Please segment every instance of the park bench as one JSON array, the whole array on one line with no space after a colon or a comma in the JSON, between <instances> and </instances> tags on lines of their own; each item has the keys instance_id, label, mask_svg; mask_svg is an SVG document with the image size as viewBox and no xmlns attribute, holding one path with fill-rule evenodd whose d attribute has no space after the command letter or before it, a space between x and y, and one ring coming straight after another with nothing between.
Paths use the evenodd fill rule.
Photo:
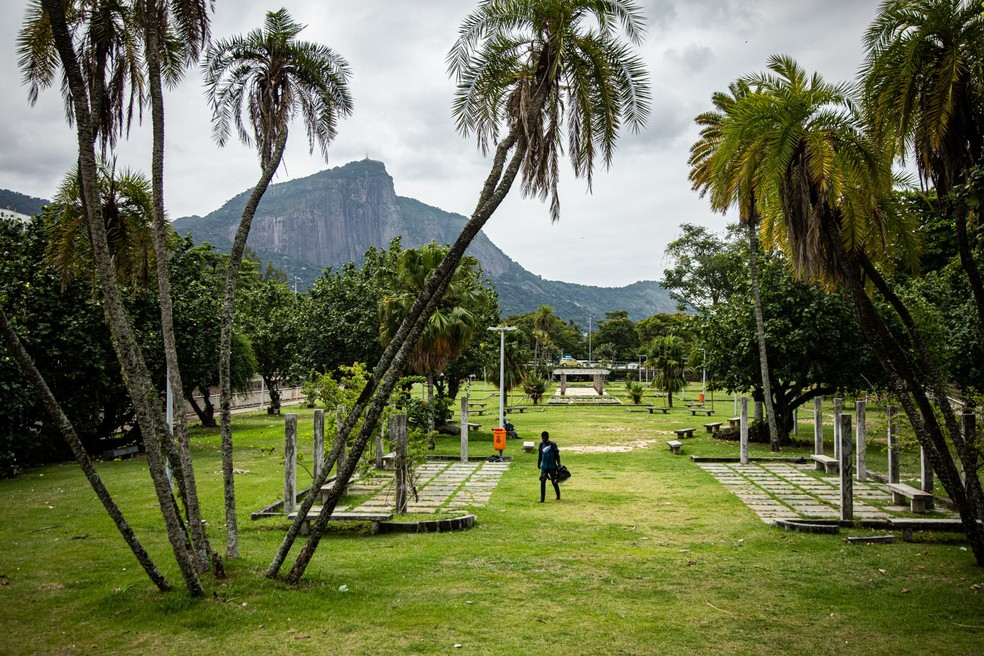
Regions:
<instances>
[{"instance_id":1,"label":"park bench","mask_svg":"<svg viewBox=\"0 0 984 656\"><path fill-rule=\"evenodd\" d=\"M722 422L714 422L712 423L707 423L703 425L707 433L718 433L722 425Z\"/></svg>"},{"instance_id":2,"label":"park bench","mask_svg":"<svg viewBox=\"0 0 984 656\"><path fill-rule=\"evenodd\" d=\"M371 522L371 527L370 532L374 535L379 533L379 522L392 520L394 514L382 512L333 512L329 521L352 521ZM316 520L321 511L321 507L316 506L312 506L303 522L301 526L301 535L308 535L310 528L310 522ZM296 517L298 513L294 512L288 515L288 518L293 521Z\"/></svg>"},{"instance_id":3,"label":"park bench","mask_svg":"<svg viewBox=\"0 0 984 656\"><path fill-rule=\"evenodd\" d=\"M476 431L481 428L481 424L468 422L467 426L469 431ZM458 426L460 429L460 423L456 421L447 423L450 426ZM385 461L385 455L384 458Z\"/></svg>"},{"instance_id":4,"label":"park bench","mask_svg":"<svg viewBox=\"0 0 984 656\"><path fill-rule=\"evenodd\" d=\"M468 413L469 411L469 414L479 415L480 416L484 414L485 410L482 408L469 408Z\"/></svg>"},{"instance_id":5,"label":"park bench","mask_svg":"<svg viewBox=\"0 0 984 656\"><path fill-rule=\"evenodd\" d=\"M479 407L483 408L487 406L487 403L481 402L469 402L468 405L470 408L473 407Z\"/></svg>"},{"instance_id":6,"label":"park bench","mask_svg":"<svg viewBox=\"0 0 984 656\"><path fill-rule=\"evenodd\" d=\"M893 505L905 505L905 499L909 499L911 512L916 513L925 513L933 508L933 496L932 494L905 484L895 483L891 483L886 486L892 495L892 501Z\"/></svg>"},{"instance_id":7,"label":"park bench","mask_svg":"<svg viewBox=\"0 0 984 656\"><path fill-rule=\"evenodd\" d=\"M525 411L526 407L517 407L515 408L506 408L505 411L507 413L511 413L515 411L521 414Z\"/></svg>"},{"instance_id":8,"label":"park bench","mask_svg":"<svg viewBox=\"0 0 984 656\"><path fill-rule=\"evenodd\" d=\"M526 453L533 453L535 449L535 445L533 441L523 441L523 451Z\"/></svg>"},{"instance_id":9,"label":"park bench","mask_svg":"<svg viewBox=\"0 0 984 656\"><path fill-rule=\"evenodd\" d=\"M667 441L667 445L668 445L672 453L677 454L681 454L682 442L676 440Z\"/></svg>"},{"instance_id":10,"label":"park bench","mask_svg":"<svg viewBox=\"0 0 984 656\"><path fill-rule=\"evenodd\" d=\"M711 409L692 407L690 410L691 415L695 417L698 413L700 414L704 414L705 416L709 416L713 415L713 410Z\"/></svg>"},{"instance_id":11,"label":"park bench","mask_svg":"<svg viewBox=\"0 0 984 656\"><path fill-rule=\"evenodd\" d=\"M811 457L816 464L816 470L823 471L830 474L834 474L839 472L839 463L837 459L832 457L821 454L814 454Z\"/></svg>"},{"instance_id":12,"label":"park bench","mask_svg":"<svg viewBox=\"0 0 984 656\"><path fill-rule=\"evenodd\" d=\"M650 411L649 409L644 407L642 408L635 408L629 407L631 408L626 408L627 412L634 413L642 413Z\"/></svg>"},{"instance_id":13,"label":"park bench","mask_svg":"<svg viewBox=\"0 0 984 656\"><path fill-rule=\"evenodd\" d=\"M739 429L741 422L741 418L739 417L728 418L729 426L732 429Z\"/></svg>"},{"instance_id":14,"label":"park bench","mask_svg":"<svg viewBox=\"0 0 984 656\"><path fill-rule=\"evenodd\" d=\"M695 429L693 428L687 428L683 429L676 429L673 431L677 436L677 437L681 439L689 437L693 437Z\"/></svg>"},{"instance_id":15,"label":"park bench","mask_svg":"<svg viewBox=\"0 0 984 656\"><path fill-rule=\"evenodd\" d=\"M663 414L667 414L668 412L668 408L666 407L649 407L648 410L650 414L655 414L656 412L660 412Z\"/></svg>"}]
</instances>

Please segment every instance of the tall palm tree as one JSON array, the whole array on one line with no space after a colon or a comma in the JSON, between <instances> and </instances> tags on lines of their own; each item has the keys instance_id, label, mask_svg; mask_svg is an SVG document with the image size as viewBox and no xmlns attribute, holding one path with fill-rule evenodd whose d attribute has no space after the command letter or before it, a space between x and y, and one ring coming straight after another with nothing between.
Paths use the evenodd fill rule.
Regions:
<instances>
[{"instance_id":1,"label":"tall palm tree","mask_svg":"<svg viewBox=\"0 0 984 656\"><path fill-rule=\"evenodd\" d=\"M984 285L968 237L968 206L949 196L956 186L968 183L970 168L984 161L984 17L978 0L885 0L865 36L866 58L861 70L867 117L881 137L890 140L901 159L912 153L921 179L933 182L941 207L954 218L958 251L972 290L980 321L984 324Z\"/></svg>"},{"instance_id":2,"label":"tall palm tree","mask_svg":"<svg viewBox=\"0 0 984 656\"><path fill-rule=\"evenodd\" d=\"M196 64L209 37L209 10L214 0L135 0L136 19L142 25L145 57L151 106L153 139L151 177L153 196L153 241L157 259L157 278L163 342L167 371L167 382L174 398L182 398L184 383L181 376L174 325L170 275L167 255L169 226L165 214L164 189L164 154L165 148L163 82L175 85L185 69ZM188 429L184 413L174 413L178 463L182 481L180 492L185 505L194 550L200 570L206 570L213 555L202 522L195 477L191 457Z\"/></svg>"},{"instance_id":3,"label":"tall palm tree","mask_svg":"<svg viewBox=\"0 0 984 656\"><path fill-rule=\"evenodd\" d=\"M891 158L858 128L860 123L846 85L830 85L818 74L808 76L792 59L774 55L768 72L746 78L754 91L741 100L724 139L743 143L735 152L754 152L757 159L753 179L760 193L756 201L766 226L766 234L789 251L794 268L801 276L840 286L850 295L863 332L887 372L890 386L902 405L940 481L958 509L977 562L984 563L984 528L977 522L984 517L984 498L978 476L969 474L964 483L951 453L951 444L967 471L974 471L975 455L963 437L948 403L933 404L926 388L939 399L947 398L943 380L911 316L880 273L877 263L885 266L914 252L913 227L905 215L889 205L892 183ZM907 340L916 349L914 358L867 295L870 283L884 296L908 331Z\"/></svg>"},{"instance_id":4,"label":"tall palm tree","mask_svg":"<svg viewBox=\"0 0 984 656\"><path fill-rule=\"evenodd\" d=\"M102 293L104 312L144 438L150 472L172 549L190 594L201 597L204 593L188 543L188 536L166 475L163 451L171 442L158 392L151 378L122 300L102 215L98 189L98 166L95 154L95 145L102 132L97 114L107 96L106 79L100 75L87 75L88 70L79 62L86 61L86 52L81 46L78 52L75 45L84 43L76 38L79 24L68 21L74 15L70 6L60 0L41 0L42 21L50 31L51 42L57 55L52 55L48 64L53 71L60 64L64 73L64 86L71 104L71 120L75 125L78 138L81 189L97 276Z\"/></svg>"},{"instance_id":5,"label":"tall palm tree","mask_svg":"<svg viewBox=\"0 0 984 656\"><path fill-rule=\"evenodd\" d=\"M408 364L412 370L427 377L428 402L433 403L434 377L445 370L450 362L469 346L478 328L478 323L485 312L486 298L481 287L478 259L467 255L457 269L439 306L431 316L408 359ZM400 253L393 270L380 281L385 290L380 307L380 332L382 344L388 345L419 293L424 289L427 279L444 258L447 249L432 242L417 249L407 249ZM431 413L430 430L434 428Z\"/></svg>"},{"instance_id":6,"label":"tall palm tree","mask_svg":"<svg viewBox=\"0 0 984 656\"><path fill-rule=\"evenodd\" d=\"M683 339L677 336L669 335L652 340L648 348L646 356L646 366L654 371L652 386L667 393L668 407L672 408L672 401L673 395L682 391L686 385L685 371L687 360L686 348Z\"/></svg>"},{"instance_id":7,"label":"tall palm tree","mask_svg":"<svg viewBox=\"0 0 984 656\"><path fill-rule=\"evenodd\" d=\"M484 0L462 23L458 40L448 56L449 70L459 83L453 108L459 131L465 136L475 135L483 152L494 151L492 164L472 216L416 301L382 357L340 433L347 436L364 410L367 416L352 449L361 454L396 382L410 349L423 329L468 245L502 202L522 170L522 190L525 195L551 196L551 218L560 216L556 185L565 118L569 157L576 176L591 182L597 155L606 167L610 164L619 132L626 126L636 131L644 124L649 112L648 78L643 62L619 36L624 33L631 44L641 43L645 23L635 0ZM324 502L323 509L287 578L291 583L299 580L318 545L342 488L337 486ZM301 522L294 522L266 573L275 577L300 530ZM356 458L351 458L338 476L344 482L352 474Z\"/></svg>"},{"instance_id":8,"label":"tall palm tree","mask_svg":"<svg viewBox=\"0 0 984 656\"><path fill-rule=\"evenodd\" d=\"M350 72L347 61L328 47L296 39L305 26L294 21L285 9L267 13L264 27L248 34L214 42L208 49L203 66L208 97L213 111L213 136L221 147L227 142L233 125L241 141L257 147L262 173L245 206L230 253L224 296L220 344L221 431L228 558L238 557L238 532L232 462L230 357L237 280L251 224L256 208L280 164L287 141L290 124L298 114L305 126L311 152L317 144L326 159L328 146L336 135L338 119L352 113L352 102L349 91Z\"/></svg>"},{"instance_id":9,"label":"tall palm tree","mask_svg":"<svg viewBox=\"0 0 984 656\"><path fill-rule=\"evenodd\" d=\"M739 80L729 85L729 92L717 92L711 97L715 110L698 115L695 120L702 127L699 140L691 146L689 161L691 168L689 176L693 186L703 196L709 192L712 208L723 213L733 206L738 206L740 220L747 230L749 254L749 268L758 343L761 378L772 451L780 451L780 438L771 389L771 379L758 273L758 244L759 217L755 202L755 187L749 177L754 171L756 160L754 153L742 153L726 150L727 143L723 138L729 122L735 120L733 113L742 98L748 95L750 88L745 81Z\"/></svg>"},{"instance_id":10,"label":"tall palm tree","mask_svg":"<svg viewBox=\"0 0 984 656\"><path fill-rule=\"evenodd\" d=\"M546 305L541 305L533 314L533 336L535 340L534 349L534 361L536 364L539 373L539 368L541 353L541 345L546 343L550 339L549 335L556 328L560 321L554 312L554 308Z\"/></svg>"}]
</instances>

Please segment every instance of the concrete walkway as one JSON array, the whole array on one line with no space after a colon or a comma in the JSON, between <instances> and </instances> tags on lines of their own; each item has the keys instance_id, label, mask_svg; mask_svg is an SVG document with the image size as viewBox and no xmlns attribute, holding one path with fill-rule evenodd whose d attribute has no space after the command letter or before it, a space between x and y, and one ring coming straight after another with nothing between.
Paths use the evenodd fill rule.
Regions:
<instances>
[{"instance_id":1,"label":"concrete walkway","mask_svg":"<svg viewBox=\"0 0 984 656\"><path fill-rule=\"evenodd\" d=\"M836 519L840 518L840 477L817 472L812 464L801 465L789 463L751 463L747 465L736 463L699 463L698 466L709 473L753 510L768 524L775 518ZM855 480L853 484L854 494L854 518L859 519L885 519L909 514L909 506L891 506L891 495L884 484L871 481L863 482ZM956 517L954 513L938 507L931 517Z\"/></svg>"},{"instance_id":2,"label":"concrete walkway","mask_svg":"<svg viewBox=\"0 0 984 656\"><path fill-rule=\"evenodd\" d=\"M416 500L410 493L408 504L408 513L425 514L460 510L472 507L482 507L487 504L503 473L508 470L510 462L470 461L466 463L454 462L428 461L414 470L418 495ZM361 511L376 512L393 509L395 504L393 478L379 478L361 481L349 489L351 494L368 493L372 495L369 499L358 504L344 507L338 506L337 511Z\"/></svg>"}]
</instances>

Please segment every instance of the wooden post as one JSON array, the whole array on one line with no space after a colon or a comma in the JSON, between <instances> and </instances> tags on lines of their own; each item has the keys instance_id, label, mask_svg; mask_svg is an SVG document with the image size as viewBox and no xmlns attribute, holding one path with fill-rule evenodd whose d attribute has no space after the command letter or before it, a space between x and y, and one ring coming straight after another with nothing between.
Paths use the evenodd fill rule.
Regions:
<instances>
[{"instance_id":1,"label":"wooden post","mask_svg":"<svg viewBox=\"0 0 984 656\"><path fill-rule=\"evenodd\" d=\"M840 417L840 435L841 439L840 448L840 490L841 512L840 517L842 521L849 521L854 519L853 506L853 460L851 452L852 448L851 429L851 416L843 413Z\"/></svg>"},{"instance_id":2,"label":"wooden post","mask_svg":"<svg viewBox=\"0 0 984 656\"><path fill-rule=\"evenodd\" d=\"M375 467L378 471L384 468L383 460L384 451L383 448L383 443L386 426L386 422L381 421L379 424L379 432L376 437L375 442Z\"/></svg>"},{"instance_id":3,"label":"wooden post","mask_svg":"<svg viewBox=\"0 0 984 656\"><path fill-rule=\"evenodd\" d=\"M343 425L347 412L347 408L343 405L338 405L336 408L336 445L340 439ZM343 440L340 450L338 458L336 462L335 469L336 474L342 470L346 463L347 457L346 453L347 445ZM348 496L347 487L341 491L341 496Z\"/></svg>"},{"instance_id":4,"label":"wooden post","mask_svg":"<svg viewBox=\"0 0 984 656\"><path fill-rule=\"evenodd\" d=\"M748 443L749 437L748 428L749 424L748 419L748 397L742 396L740 400L740 461L742 465L747 465L749 461L749 450Z\"/></svg>"},{"instance_id":5,"label":"wooden post","mask_svg":"<svg viewBox=\"0 0 984 656\"><path fill-rule=\"evenodd\" d=\"M856 400L856 446L857 450L856 459L856 472L857 480L863 482L867 481L866 459L866 402L863 400Z\"/></svg>"},{"instance_id":6,"label":"wooden post","mask_svg":"<svg viewBox=\"0 0 984 656\"><path fill-rule=\"evenodd\" d=\"M313 466L313 478L317 480L324 464L324 409L315 409L314 414L313 423L314 427ZM312 490L312 493L317 493L317 491Z\"/></svg>"},{"instance_id":7,"label":"wooden post","mask_svg":"<svg viewBox=\"0 0 984 656\"><path fill-rule=\"evenodd\" d=\"M463 396L461 402L460 439L460 462L468 462L468 425L469 421L468 408L468 404L469 400L467 396Z\"/></svg>"},{"instance_id":8,"label":"wooden post","mask_svg":"<svg viewBox=\"0 0 984 656\"><path fill-rule=\"evenodd\" d=\"M285 439L284 462L285 471L284 484L284 510L286 514L295 511L296 491L296 461L297 425L298 414L285 414Z\"/></svg>"},{"instance_id":9,"label":"wooden post","mask_svg":"<svg viewBox=\"0 0 984 656\"><path fill-rule=\"evenodd\" d=\"M834 440L834 458L840 460L840 456L841 436L840 432L841 426L840 417L842 412L843 398L833 398L833 418Z\"/></svg>"},{"instance_id":10,"label":"wooden post","mask_svg":"<svg viewBox=\"0 0 984 656\"><path fill-rule=\"evenodd\" d=\"M406 415L395 415L389 419L389 432L391 439L396 445L395 497L395 509L397 513L405 513L407 506L407 465L406 461L407 451L407 428Z\"/></svg>"},{"instance_id":11,"label":"wooden post","mask_svg":"<svg viewBox=\"0 0 984 656\"><path fill-rule=\"evenodd\" d=\"M821 456L824 452L824 441L822 419L822 398L819 396L814 397L814 440L815 442L814 453Z\"/></svg>"},{"instance_id":12,"label":"wooden post","mask_svg":"<svg viewBox=\"0 0 984 656\"><path fill-rule=\"evenodd\" d=\"M921 471L921 490L925 492L932 493L934 486L934 474L930 460L926 455L925 451L921 446L920 451L921 461L920 465Z\"/></svg>"},{"instance_id":13,"label":"wooden post","mask_svg":"<svg viewBox=\"0 0 984 656\"><path fill-rule=\"evenodd\" d=\"M889 483L900 483L899 462L899 445L897 420L896 417L897 407L893 405L888 405L886 410L888 425L888 473Z\"/></svg>"},{"instance_id":14,"label":"wooden post","mask_svg":"<svg viewBox=\"0 0 984 656\"><path fill-rule=\"evenodd\" d=\"M972 454L978 452L975 445L976 433L976 415L971 411L964 411L961 415L961 430L965 443L972 446L969 450ZM961 472L961 480L966 484L966 470L962 465ZM977 462L973 463L976 467Z\"/></svg>"}]
</instances>

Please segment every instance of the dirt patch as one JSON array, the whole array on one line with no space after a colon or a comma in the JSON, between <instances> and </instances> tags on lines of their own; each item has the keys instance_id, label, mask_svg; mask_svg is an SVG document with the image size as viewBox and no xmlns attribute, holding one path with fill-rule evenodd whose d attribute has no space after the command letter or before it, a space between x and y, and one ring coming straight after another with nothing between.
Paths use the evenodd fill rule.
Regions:
<instances>
[{"instance_id":1,"label":"dirt patch","mask_svg":"<svg viewBox=\"0 0 984 656\"><path fill-rule=\"evenodd\" d=\"M629 452L637 449L648 448L648 446L657 442L659 440L639 440L628 444L601 445L567 446L562 448L562 452L583 453L608 453Z\"/></svg>"}]
</instances>

